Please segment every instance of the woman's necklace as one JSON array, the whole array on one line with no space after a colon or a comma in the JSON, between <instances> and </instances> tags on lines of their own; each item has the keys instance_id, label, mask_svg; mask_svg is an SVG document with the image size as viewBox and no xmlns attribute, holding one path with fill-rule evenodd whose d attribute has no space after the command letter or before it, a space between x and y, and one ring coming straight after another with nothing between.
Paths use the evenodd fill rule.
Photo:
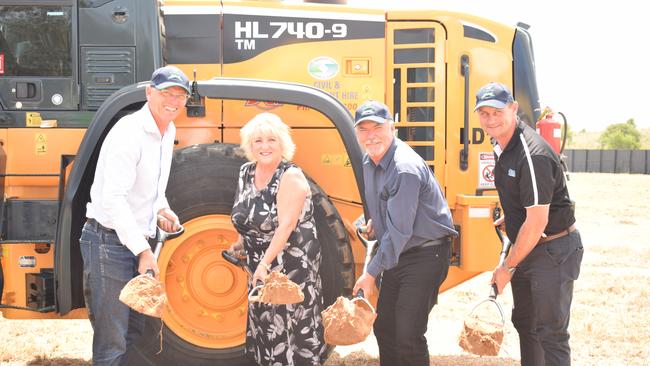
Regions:
<instances>
[{"instance_id":1,"label":"woman's necklace","mask_svg":"<svg viewBox=\"0 0 650 366\"><path fill-rule=\"evenodd\" d=\"M268 184L272 178L273 176L274 171L269 172L271 173L262 172L258 169L256 169L254 178L254 182L255 186L258 191L264 189Z\"/></svg>"}]
</instances>

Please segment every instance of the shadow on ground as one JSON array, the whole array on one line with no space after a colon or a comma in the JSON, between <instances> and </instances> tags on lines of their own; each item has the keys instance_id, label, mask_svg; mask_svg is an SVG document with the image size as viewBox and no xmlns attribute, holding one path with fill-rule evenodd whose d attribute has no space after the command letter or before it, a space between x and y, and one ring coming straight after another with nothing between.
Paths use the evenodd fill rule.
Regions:
<instances>
[{"instance_id":1,"label":"shadow on ground","mask_svg":"<svg viewBox=\"0 0 650 366\"><path fill-rule=\"evenodd\" d=\"M476 366L515 366L519 365L519 361L511 358L497 357L486 357L466 355L440 356L431 355L430 358L430 366L455 366L459 365ZM324 365L326 366L379 366L379 360L361 351L357 351L349 354L342 358L341 356L334 352Z\"/></svg>"},{"instance_id":2,"label":"shadow on ground","mask_svg":"<svg viewBox=\"0 0 650 366\"><path fill-rule=\"evenodd\" d=\"M83 359L62 357L63 358L44 358L40 356L25 363L26 366L91 366L91 362Z\"/></svg>"}]
</instances>

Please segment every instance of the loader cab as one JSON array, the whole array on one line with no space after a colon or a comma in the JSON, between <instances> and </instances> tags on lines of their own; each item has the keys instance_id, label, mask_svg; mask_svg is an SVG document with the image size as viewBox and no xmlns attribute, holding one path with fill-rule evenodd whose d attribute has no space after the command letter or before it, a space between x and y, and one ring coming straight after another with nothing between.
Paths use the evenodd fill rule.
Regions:
<instances>
[{"instance_id":1,"label":"loader cab","mask_svg":"<svg viewBox=\"0 0 650 366\"><path fill-rule=\"evenodd\" d=\"M114 92L125 86L149 79L153 70L163 64L161 43L164 36L161 26L158 0L0 0L0 110L19 112L37 111L49 118L58 119L60 126L75 127L70 121L79 118L79 114L69 113L76 111L94 111ZM25 127L21 114L6 113L1 119L7 127ZM64 115L60 113L65 111L71 111Z\"/></svg>"},{"instance_id":2,"label":"loader cab","mask_svg":"<svg viewBox=\"0 0 650 366\"><path fill-rule=\"evenodd\" d=\"M0 1L0 103L3 110L64 110L75 109L79 100L77 89L77 57L76 50L77 14L75 1Z\"/></svg>"}]
</instances>

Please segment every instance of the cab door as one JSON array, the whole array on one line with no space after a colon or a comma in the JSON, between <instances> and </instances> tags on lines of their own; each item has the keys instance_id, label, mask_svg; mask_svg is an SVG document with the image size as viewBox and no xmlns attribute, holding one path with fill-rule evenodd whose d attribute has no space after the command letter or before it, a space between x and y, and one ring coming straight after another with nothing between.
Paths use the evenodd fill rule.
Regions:
<instances>
[{"instance_id":1,"label":"cab door","mask_svg":"<svg viewBox=\"0 0 650 366\"><path fill-rule=\"evenodd\" d=\"M77 109L79 98L77 89L76 40L76 2L71 0L49 1L40 1L0 0L0 103L3 110L66 110Z\"/></svg>"}]
</instances>

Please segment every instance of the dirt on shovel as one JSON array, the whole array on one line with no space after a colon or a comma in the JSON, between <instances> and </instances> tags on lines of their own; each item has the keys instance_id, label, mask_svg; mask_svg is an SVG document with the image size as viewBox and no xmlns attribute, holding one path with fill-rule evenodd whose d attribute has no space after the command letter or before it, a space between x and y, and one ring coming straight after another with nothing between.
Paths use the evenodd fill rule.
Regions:
<instances>
[{"instance_id":1,"label":"dirt on shovel","mask_svg":"<svg viewBox=\"0 0 650 366\"><path fill-rule=\"evenodd\" d=\"M266 279L264 284L256 287L252 290L248 300L277 305L283 305L299 303L304 300L304 295L298 284L292 281L284 274L278 271L272 271ZM258 295L251 295L257 290L259 290Z\"/></svg>"},{"instance_id":2,"label":"dirt on shovel","mask_svg":"<svg viewBox=\"0 0 650 366\"><path fill-rule=\"evenodd\" d=\"M162 316L163 308L166 301L166 296L163 284L152 276L148 274L141 274L130 280L120 293L119 300L134 310L146 315L159 318Z\"/></svg>"},{"instance_id":3,"label":"dirt on shovel","mask_svg":"<svg viewBox=\"0 0 650 366\"><path fill-rule=\"evenodd\" d=\"M165 289L163 284L159 280L155 278L153 269L148 269L145 274L141 274L130 280L121 291L119 299L121 301L132 309L146 315L154 317L161 318L166 299ZM173 232L165 232L162 228L158 227L156 231L156 236L157 242L153 254L155 259L157 260L163 245L165 241L179 236L184 232L183 226L179 226L177 231ZM167 220L165 217L159 216L159 219Z\"/></svg>"},{"instance_id":4,"label":"dirt on shovel","mask_svg":"<svg viewBox=\"0 0 650 366\"><path fill-rule=\"evenodd\" d=\"M498 322L492 322L480 316L473 314L465 317L463 329L459 338L459 345L466 351L473 354L485 356L495 356L499 353L504 337L504 327L502 323Z\"/></svg>"},{"instance_id":5,"label":"dirt on shovel","mask_svg":"<svg viewBox=\"0 0 650 366\"><path fill-rule=\"evenodd\" d=\"M334 345L350 345L359 343L365 340L372 331L373 324L377 316L371 304L360 295L351 300L343 296L338 297L335 303L322 312L322 316L324 328L324 338L326 343Z\"/></svg>"}]
</instances>

